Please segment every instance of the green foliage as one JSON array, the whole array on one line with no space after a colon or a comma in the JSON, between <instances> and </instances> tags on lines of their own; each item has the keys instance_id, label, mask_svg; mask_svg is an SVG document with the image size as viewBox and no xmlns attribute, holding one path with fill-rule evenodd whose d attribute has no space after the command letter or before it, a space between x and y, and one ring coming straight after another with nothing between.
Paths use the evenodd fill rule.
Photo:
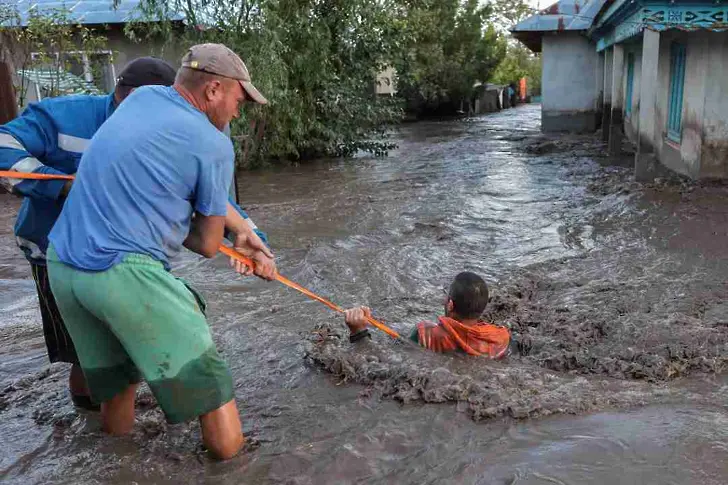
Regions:
<instances>
[{"instance_id":1,"label":"green foliage","mask_svg":"<svg viewBox=\"0 0 728 485\"><path fill-rule=\"evenodd\" d=\"M0 38L12 45L11 61L18 74L18 84L15 91L18 105L23 106L26 102L28 88L31 80L39 84L42 79L42 93L46 98L67 94L98 92L98 88L71 74L71 70L97 72L102 68L94 58L86 56L87 63L84 63L84 53L97 51L105 47L106 41L104 37L82 25L74 23L71 19L69 10L62 8L45 9L41 11L36 8L30 10L26 26L21 26L20 17L16 9L7 5L2 5L0 11Z\"/></svg>"},{"instance_id":2,"label":"green foliage","mask_svg":"<svg viewBox=\"0 0 728 485\"><path fill-rule=\"evenodd\" d=\"M237 2L222 0L144 0L142 6L146 14L170 16L170 12L180 12L189 20L188 27L175 32L173 23L137 23L128 27L127 34L138 40L150 35L176 39L171 44L185 46L205 42L220 42L239 53L249 67L254 83L271 103L265 107L247 106L241 118L233 122L232 133L243 165L255 166L270 160L294 160L325 156L346 156L362 150L383 156L393 145L386 142L386 127L401 118L401 108L391 100L377 99L374 93L375 78L394 48L397 37L395 22L388 13L390 8L386 1L372 0L256 0Z\"/></svg>"},{"instance_id":3,"label":"green foliage","mask_svg":"<svg viewBox=\"0 0 728 485\"><path fill-rule=\"evenodd\" d=\"M416 115L439 114L451 114L457 111L463 101L469 98L475 82L487 80L505 54L506 46L505 36L491 23L495 8L489 3L482 4L477 0L405 0L399 8L403 26L403 48L398 51L393 63L398 74L397 89L406 102L408 111Z\"/></svg>"},{"instance_id":4,"label":"green foliage","mask_svg":"<svg viewBox=\"0 0 728 485\"><path fill-rule=\"evenodd\" d=\"M529 16L534 14L537 10L530 6L528 2L524 0L492 0L491 4L493 11L492 21L503 30L509 28Z\"/></svg>"},{"instance_id":5,"label":"green foliage","mask_svg":"<svg viewBox=\"0 0 728 485\"><path fill-rule=\"evenodd\" d=\"M541 88L541 60L540 56L535 55L528 49L521 44L511 43L508 47L507 53L503 61L499 64L490 81L497 84L504 84L517 83L521 78L526 77L530 92L533 94L540 94Z\"/></svg>"},{"instance_id":6,"label":"green foliage","mask_svg":"<svg viewBox=\"0 0 728 485\"><path fill-rule=\"evenodd\" d=\"M142 0L139 21L128 25L125 33L134 40L163 39L166 48L181 54L179 48L202 42L222 42L242 55L251 72L254 82L271 102L266 108L250 107L233 123L232 132L242 165L257 165L269 160L294 160L325 156L348 156L361 149L382 156L393 146L386 139L386 127L401 120L403 107L418 114L454 113L471 94L475 82L488 80L506 53L506 36L502 27L525 11L524 0L493 0L489 4L476 0ZM394 98L376 97L374 93L376 75L388 66L395 68L398 96ZM158 22L181 14L186 22Z\"/></svg>"}]
</instances>

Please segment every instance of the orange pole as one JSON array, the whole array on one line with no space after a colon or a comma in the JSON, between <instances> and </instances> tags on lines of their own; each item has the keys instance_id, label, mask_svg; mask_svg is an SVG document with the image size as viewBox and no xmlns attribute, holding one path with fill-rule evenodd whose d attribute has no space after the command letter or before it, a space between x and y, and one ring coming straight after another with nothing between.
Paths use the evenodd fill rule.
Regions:
<instances>
[{"instance_id":1,"label":"orange pole","mask_svg":"<svg viewBox=\"0 0 728 485\"><path fill-rule=\"evenodd\" d=\"M72 175L49 174L37 173L30 173L11 171L0 171L0 177L9 178L21 179L42 180L74 180L74 176Z\"/></svg>"},{"instance_id":2,"label":"orange pole","mask_svg":"<svg viewBox=\"0 0 728 485\"><path fill-rule=\"evenodd\" d=\"M342 308L279 274L276 274L275 279L281 283L302 293L310 298L323 304L333 310L340 313L345 313ZM74 175L68 175L28 173L12 171L0 171L0 177L22 179L45 180L74 180ZM230 247L220 244L219 251L224 254L239 261L248 266L254 269L255 265L254 261ZM384 324L373 318L367 317L368 323L398 340L401 336L395 331Z\"/></svg>"},{"instance_id":3,"label":"orange pole","mask_svg":"<svg viewBox=\"0 0 728 485\"><path fill-rule=\"evenodd\" d=\"M281 283L304 294L310 298L323 304L333 310L339 313L344 313L344 309L339 306L301 286L285 277L276 273L275 279ZM247 257L238 252L233 248L223 245L219 247L220 252L243 263L251 268L255 268L255 263ZM398 333L384 324L373 318L367 316L367 321L373 326L386 333L392 337L397 339L402 338Z\"/></svg>"}]
</instances>

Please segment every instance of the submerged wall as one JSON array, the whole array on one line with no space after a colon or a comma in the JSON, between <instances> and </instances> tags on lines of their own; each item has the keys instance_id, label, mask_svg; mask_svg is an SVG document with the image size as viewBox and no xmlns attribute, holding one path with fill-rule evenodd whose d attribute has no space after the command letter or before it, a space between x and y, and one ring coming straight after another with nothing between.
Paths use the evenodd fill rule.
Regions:
<instances>
[{"instance_id":1,"label":"submerged wall","mask_svg":"<svg viewBox=\"0 0 728 485\"><path fill-rule=\"evenodd\" d=\"M596 76L599 56L594 45L581 34L574 32L561 32L544 35L542 47L542 130L546 132L568 131L573 132L586 132L595 131L597 114L596 109L598 97Z\"/></svg>"},{"instance_id":2,"label":"submerged wall","mask_svg":"<svg viewBox=\"0 0 728 485\"><path fill-rule=\"evenodd\" d=\"M703 56L706 64L704 120L702 132L703 139L699 174L700 178L728 178L728 96L726 92L728 88L728 32L718 33L708 33L708 50Z\"/></svg>"},{"instance_id":3,"label":"submerged wall","mask_svg":"<svg viewBox=\"0 0 728 485\"><path fill-rule=\"evenodd\" d=\"M666 32L661 34L658 65L658 90L655 114L655 136L652 142L661 164L674 171L692 178L728 178L728 102L723 91L728 87L728 33L701 32ZM686 63L680 141L667 139L667 119L669 108L671 46L674 41L686 44Z\"/></svg>"}]
</instances>

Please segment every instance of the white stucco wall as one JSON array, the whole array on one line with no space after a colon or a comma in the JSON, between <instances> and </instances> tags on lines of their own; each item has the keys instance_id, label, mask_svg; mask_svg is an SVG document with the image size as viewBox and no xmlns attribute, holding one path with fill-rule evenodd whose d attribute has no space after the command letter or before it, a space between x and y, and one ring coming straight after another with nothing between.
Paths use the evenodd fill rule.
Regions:
<instances>
[{"instance_id":1,"label":"white stucco wall","mask_svg":"<svg viewBox=\"0 0 728 485\"><path fill-rule=\"evenodd\" d=\"M596 101L596 64L598 56L594 47L586 38L576 33L561 33L554 35L546 35L543 39L543 72L542 77L543 103L544 109L551 111L581 111L592 110Z\"/></svg>"},{"instance_id":2,"label":"white stucco wall","mask_svg":"<svg viewBox=\"0 0 728 485\"><path fill-rule=\"evenodd\" d=\"M596 77L598 70L597 64L599 57L594 45L581 34L574 32L559 32L543 36L542 59L543 66L542 77L542 118L544 131L586 131L595 129L595 108L598 98Z\"/></svg>"},{"instance_id":3,"label":"white stucco wall","mask_svg":"<svg viewBox=\"0 0 728 485\"><path fill-rule=\"evenodd\" d=\"M641 44L628 46L626 53L627 57L630 54L634 55L634 70L632 90L631 113L627 116L626 103L627 83L628 79L627 72L627 59L625 63L622 80L625 97L624 124L626 136L632 141L636 143L638 129L639 129L641 78L642 59Z\"/></svg>"},{"instance_id":4,"label":"white stucco wall","mask_svg":"<svg viewBox=\"0 0 728 485\"><path fill-rule=\"evenodd\" d=\"M597 112L601 112L603 106L604 100L604 53L602 52L597 55L595 70L595 109Z\"/></svg>"},{"instance_id":5,"label":"white stucco wall","mask_svg":"<svg viewBox=\"0 0 728 485\"><path fill-rule=\"evenodd\" d=\"M697 32L687 36L687 42L685 78L683 97L681 152L683 162L686 166L689 174L694 177L699 176L705 103L705 88L706 84L709 53L713 48L709 42L708 32Z\"/></svg>"},{"instance_id":6,"label":"white stucco wall","mask_svg":"<svg viewBox=\"0 0 728 485\"><path fill-rule=\"evenodd\" d=\"M728 86L728 33L668 31L660 34L659 58L657 62L657 81L655 97L654 132L648 139L663 165L679 173L695 178L728 178L728 97L724 94ZM667 139L667 120L669 105L671 46L675 40L686 44L686 69L683 96L681 141L677 143ZM643 136L649 131L640 126ZM642 123L646 122L643 115Z\"/></svg>"},{"instance_id":7,"label":"white stucco wall","mask_svg":"<svg viewBox=\"0 0 728 485\"><path fill-rule=\"evenodd\" d=\"M728 38L728 32L721 33L706 33L709 48L705 54L706 72L704 117L703 128L703 144L701 152L700 171L700 177L716 178L728 178L728 92Z\"/></svg>"},{"instance_id":8,"label":"white stucco wall","mask_svg":"<svg viewBox=\"0 0 728 485\"><path fill-rule=\"evenodd\" d=\"M663 32L660 37L660 55L658 63L658 84L657 107L655 111L656 130L654 144L662 164L679 173L695 178L699 177L700 166L699 162L702 142L702 124L705 101L705 82L706 70L704 50L710 49L702 32L689 33L676 31ZM671 64L671 46L674 41L686 44L686 65L682 112L682 132L680 144L667 139L667 119L669 107L670 74Z\"/></svg>"},{"instance_id":9,"label":"white stucco wall","mask_svg":"<svg viewBox=\"0 0 728 485\"><path fill-rule=\"evenodd\" d=\"M667 140L667 121L669 105L670 74L671 60L671 46L673 41L685 42L687 46L687 57L685 79L685 86L689 84L689 79L695 82L695 77L690 74L690 68L696 65L695 60L689 58L695 51L691 48L687 33L674 31L660 33L660 42L658 66L657 89L655 116L655 129L653 145L661 163L672 170L685 175L696 177L698 168L696 162L697 154L685 149L693 143L677 143ZM685 115L688 110L698 108L694 105L698 100L696 96L687 94L688 89L684 89L682 120L684 128L686 120Z\"/></svg>"}]
</instances>

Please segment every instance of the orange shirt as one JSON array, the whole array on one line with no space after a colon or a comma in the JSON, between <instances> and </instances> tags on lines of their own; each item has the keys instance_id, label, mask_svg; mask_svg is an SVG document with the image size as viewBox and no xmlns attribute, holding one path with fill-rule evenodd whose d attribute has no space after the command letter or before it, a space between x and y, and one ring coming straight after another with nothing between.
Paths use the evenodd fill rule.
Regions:
<instances>
[{"instance_id":1,"label":"orange shirt","mask_svg":"<svg viewBox=\"0 0 728 485\"><path fill-rule=\"evenodd\" d=\"M507 353L510 341L510 331L506 328L484 322L471 326L467 326L456 320L444 316L438 318L438 323L426 321L418 323L411 337L424 347L435 352L445 352L460 350L474 356L484 356L494 359L504 357Z\"/></svg>"}]
</instances>

